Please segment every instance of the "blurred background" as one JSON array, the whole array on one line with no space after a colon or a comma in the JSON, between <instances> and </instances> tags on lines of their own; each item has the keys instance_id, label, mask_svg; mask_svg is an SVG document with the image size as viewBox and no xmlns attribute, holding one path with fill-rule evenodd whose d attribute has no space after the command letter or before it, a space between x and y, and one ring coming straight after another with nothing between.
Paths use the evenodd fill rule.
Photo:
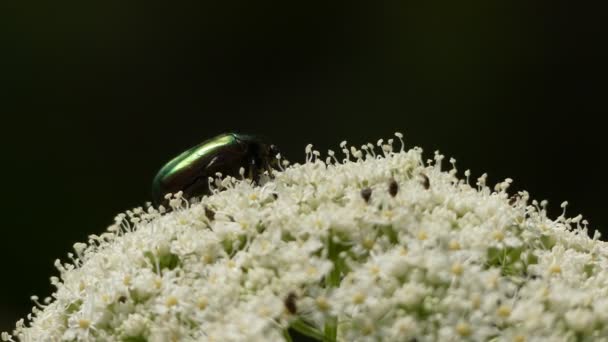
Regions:
<instances>
[{"instance_id":1,"label":"blurred background","mask_svg":"<svg viewBox=\"0 0 608 342\"><path fill-rule=\"evenodd\" d=\"M46 2L35 5L4 1L0 10L0 121L2 194L1 221L0 331L12 329L15 321L29 313L32 293L44 297L50 294L49 276L57 274L52 265L56 258L64 259L74 242L85 241L88 235L104 231L116 214L150 200L151 178L168 159L205 139L229 130L266 135L292 161L303 161L305 144L314 143L319 150L335 149L342 139L358 145L403 131L408 146L421 146L430 158L435 149L457 159L460 173L471 168L475 177L488 171L492 184L509 176L515 180L513 190L527 189L537 199L549 199L552 216L560 213L559 203L568 199L570 215L584 214L593 228L608 233L606 166L606 134L602 116L607 115L607 74L603 10L578 3L507 1L448 2L376 3L372 5L326 3L200 2L194 5L173 3L136 5L129 2Z\"/></svg>"}]
</instances>

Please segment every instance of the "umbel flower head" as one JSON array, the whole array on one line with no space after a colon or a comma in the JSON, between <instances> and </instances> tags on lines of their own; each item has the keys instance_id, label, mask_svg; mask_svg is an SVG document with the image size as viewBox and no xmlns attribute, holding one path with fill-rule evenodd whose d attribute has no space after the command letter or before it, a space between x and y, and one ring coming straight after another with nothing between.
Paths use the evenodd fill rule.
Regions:
<instances>
[{"instance_id":1,"label":"umbel flower head","mask_svg":"<svg viewBox=\"0 0 608 342\"><path fill-rule=\"evenodd\" d=\"M566 218L565 213L553 220L546 216L547 201L537 203L524 191L509 196L510 178L490 189L486 183L486 175L470 181L470 171L464 171L464 179L458 178L454 159L443 171L441 154L435 153L433 160L424 161L420 147L406 151L389 140L354 148L341 144L343 158L329 150L326 160L308 145L305 164L288 166L261 185L252 185L249 181L217 177L213 194L191 203L177 194L169 198L172 211L151 207L135 209L119 215L107 232L75 245L69 263L55 261L61 275L50 279L57 289L50 297L36 302L28 323L19 321L13 334L2 333L3 341L289 341L302 334L321 341L558 341L608 340L608 248L596 233L592 239L587 235L587 222L580 217Z\"/></svg>"}]
</instances>

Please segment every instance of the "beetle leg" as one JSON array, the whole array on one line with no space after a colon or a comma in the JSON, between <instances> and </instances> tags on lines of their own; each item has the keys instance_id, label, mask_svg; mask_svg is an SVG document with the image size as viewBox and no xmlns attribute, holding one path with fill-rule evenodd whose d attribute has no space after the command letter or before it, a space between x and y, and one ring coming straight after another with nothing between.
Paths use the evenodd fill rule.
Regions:
<instances>
[{"instance_id":1,"label":"beetle leg","mask_svg":"<svg viewBox=\"0 0 608 342\"><path fill-rule=\"evenodd\" d=\"M217 161L218 157L216 155L205 167L205 168L209 168L210 167Z\"/></svg>"},{"instance_id":2,"label":"beetle leg","mask_svg":"<svg viewBox=\"0 0 608 342\"><path fill-rule=\"evenodd\" d=\"M249 163L248 170L248 178L251 179L254 184L257 184L258 182L258 178L255 160L256 159L252 158Z\"/></svg>"},{"instance_id":3,"label":"beetle leg","mask_svg":"<svg viewBox=\"0 0 608 342\"><path fill-rule=\"evenodd\" d=\"M266 162L265 164L264 162L264 169L268 172L268 176L271 180L272 179L274 178L273 173L273 169L270 164L271 163Z\"/></svg>"}]
</instances>

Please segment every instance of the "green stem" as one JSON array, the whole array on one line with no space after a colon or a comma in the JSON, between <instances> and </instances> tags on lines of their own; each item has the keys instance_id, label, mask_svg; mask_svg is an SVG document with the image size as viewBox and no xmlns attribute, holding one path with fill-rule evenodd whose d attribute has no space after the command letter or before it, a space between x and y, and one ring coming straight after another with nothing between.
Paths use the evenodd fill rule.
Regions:
<instances>
[{"instance_id":1,"label":"green stem","mask_svg":"<svg viewBox=\"0 0 608 342\"><path fill-rule=\"evenodd\" d=\"M324 341L331 342L335 342L337 338L337 321L338 323L337 317L333 316L328 318L325 324L324 329Z\"/></svg>"},{"instance_id":2,"label":"green stem","mask_svg":"<svg viewBox=\"0 0 608 342\"><path fill-rule=\"evenodd\" d=\"M322 332L310 325L300 319L297 319L290 324L290 328L294 329L296 331L301 334L315 339L319 341L326 341L325 336Z\"/></svg>"},{"instance_id":3,"label":"green stem","mask_svg":"<svg viewBox=\"0 0 608 342\"><path fill-rule=\"evenodd\" d=\"M339 266L339 246L336 245L333 240L333 233L330 229L330 233L328 236L328 258L332 261L333 265L333 269L332 270L326 279L326 287L330 288L334 288L340 286L341 276L341 270ZM327 319L325 323L324 330L324 341L335 342L337 338L337 329L338 321L337 317L333 316Z\"/></svg>"},{"instance_id":4,"label":"green stem","mask_svg":"<svg viewBox=\"0 0 608 342\"><path fill-rule=\"evenodd\" d=\"M333 262L333 268L326 280L326 286L330 288L339 287L340 283L341 270L339 266L339 249L333 241L333 235L334 234L330 233L328 239L329 239L328 246L328 256L329 260Z\"/></svg>"},{"instance_id":5,"label":"green stem","mask_svg":"<svg viewBox=\"0 0 608 342\"><path fill-rule=\"evenodd\" d=\"M285 339L286 342L293 342L293 341L289 332L289 329L288 328L283 330L283 335Z\"/></svg>"}]
</instances>

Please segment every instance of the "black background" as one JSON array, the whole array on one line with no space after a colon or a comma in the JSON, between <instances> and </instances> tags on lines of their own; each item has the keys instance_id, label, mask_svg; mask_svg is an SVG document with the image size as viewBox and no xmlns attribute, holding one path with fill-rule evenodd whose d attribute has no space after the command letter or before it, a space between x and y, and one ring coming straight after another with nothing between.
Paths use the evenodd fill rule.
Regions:
<instances>
[{"instance_id":1,"label":"black background","mask_svg":"<svg viewBox=\"0 0 608 342\"><path fill-rule=\"evenodd\" d=\"M408 146L422 146L430 158L435 148L456 159L461 172L470 167L475 177L488 171L492 183L508 177L515 179L514 190L527 189L537 199L549 199L554 217L562 200L570 201L569 214L583 213L594 228L608 232L606 209L605 127L602 116L607 114L605 28L601 9L577 3L510 1L389 4L378 2L371 4L226 2L146 4L97 2L27 4L4 1L1 8L0 106L2 190L0 259L4 264L0 278L0 331L11 329L17 319L26 315L31 305L29 295L50 295L49 277L56 274L52 260L64 257L75 241L84 241L89 234L102 232L117 213L148 201L151 179L162 164L182 150L226 130L263 134L279 145L289 160L302 161L307 142L322 150L333 149L344 139L356 144L390 137L395 130L404 132Z\"/></svg>"}]
</instances>

